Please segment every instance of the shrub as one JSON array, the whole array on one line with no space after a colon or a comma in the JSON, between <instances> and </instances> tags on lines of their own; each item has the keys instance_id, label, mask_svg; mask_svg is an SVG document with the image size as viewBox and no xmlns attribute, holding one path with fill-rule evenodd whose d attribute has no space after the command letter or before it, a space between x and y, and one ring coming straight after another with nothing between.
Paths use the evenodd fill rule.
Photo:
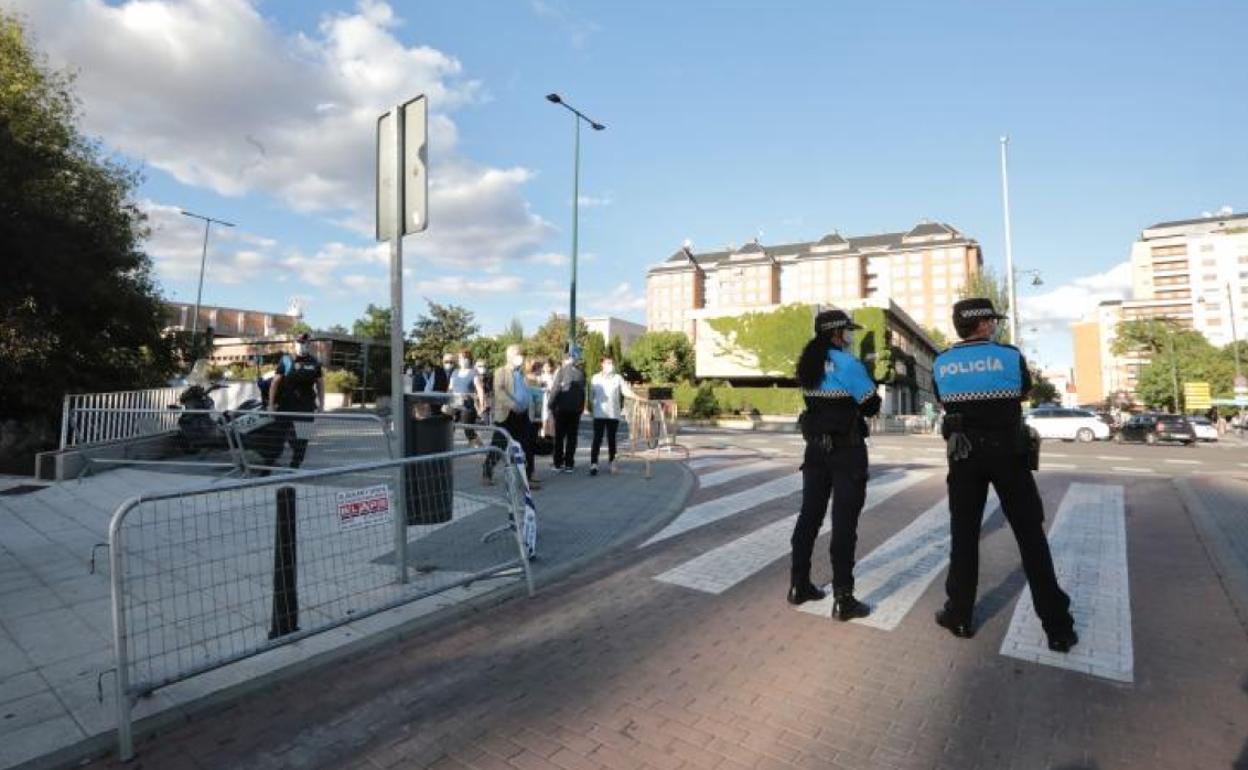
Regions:
<instances>
[{"instance_id":1,"label":"shrub","mask_svg":"<svg viewBox=\"0 0 1248 770\"><path fill-rule=\"evenodd\" d=\"M687 413L693 417L703 418L716 416L719 412L719 406L713 386L709 383L702 383L697 388Z\"/></svg>"},{"instance_id":2,"label":"shrub","mask_svg":"<svg viewBox=\"0 0 1248 770\"><path fill-rule=\"evenodd\" d=\"M355 389L359 387L359 379L353 372L343 369L328 370L324 375L326 392L347 394L352 393Z\"/></svg>"}]
</instances>

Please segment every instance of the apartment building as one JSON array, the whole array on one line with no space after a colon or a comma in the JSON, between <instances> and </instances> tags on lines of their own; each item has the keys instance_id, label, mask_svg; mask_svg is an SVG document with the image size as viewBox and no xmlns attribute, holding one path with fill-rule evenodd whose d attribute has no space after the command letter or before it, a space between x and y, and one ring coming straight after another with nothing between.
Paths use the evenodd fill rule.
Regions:
<instances>
[{"instance_id":1,"label":"apartment building","mask_svg":"<svg viewBox=\"0 0 1248 770\"><path fill-rule=\"evenodd\" d=\"M1232 325L1242 326L1243 313L1248 310L1248 214L1234 214L1228 207L1217 214L1194 219L1158 223L1144 230L1133 245L1131 255L1133 298L1123 303L1123 319L1167 317L1202 333L1215 346L1224 346L1232 342Z\"/></svg>"},{"instance_id":2,"label":"apartment building","mask_svg":"<svg viewBox=\"0 0 1248 770\"><path fill-rule=\"evenodd\" d=\"M978 243L948 224L922 221L908 231L855 237L832 233L817 241L770 245L755 242L701 254L684 247L647 272L647 327L651 330L680 330L696 342L698 311L744 311L782 304L839 305L870 298L891 299L922 327L938 329L953 339L951 308L962 285L982 269L982 254Z\"/></svg>"}]
</instances>

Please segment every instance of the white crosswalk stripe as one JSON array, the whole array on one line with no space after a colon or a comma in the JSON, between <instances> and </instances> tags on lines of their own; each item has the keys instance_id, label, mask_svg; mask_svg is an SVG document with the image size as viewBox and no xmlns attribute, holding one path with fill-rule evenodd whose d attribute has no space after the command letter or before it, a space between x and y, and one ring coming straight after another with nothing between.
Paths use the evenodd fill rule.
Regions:
<instances>
[{"instance_id":1,"label":"white crosswalk stripe","mask_svg":"<svg viewBox=\"0 0 1248 770\"><path fill-rule=\"evenodd\" d=\"M711 500L688 507L666 527L643 543L642 548L739 513L793 494L801 489L802 482L801 473L792 473L743 491Z\"/></svg>"},{"instance_id":2,"label":"white crosswalk stripe","mask_svg":"<svg viewBox=\"0 0 1248 770\"><path fill-rule=\"evenodd\" d=\"M1000 651L1004 655L1124 682L1133 682L1133 651L1126 544L1124 490L1123 486L1074 483L1066 492L1049 535L1050 544L1059 581L1072 598L1071 609L1081 642L1067 654L1050 651L1029 591L1022 591Z\"/></svg>"},{"instance_id":3,"label":"white crosswalk stripe","mask_svg":"<svg viewBox=\"0 0 1248 770\"><path fill-rule=\"evenodd\" d=\"M795 465L794 461L763 460L754 462L749 462L699 476L699 488L705 489L724 484L737 479L783 468L792 469Z\"/></svg>"},{"instance_id":4,"label":"white crosswalk stripe","mask_svg":"<svg viewBox=\"0 0 1248 770\"><path fill-rule=\"evenodd\" d=\"M675 567L655 577L659 581L714 594L719 594L765 568L790 551L790 540L797 515L793 514ZM905 471L882 475L872 480L868 487L864 510L874 507L890 497L929 477L929 473L917 471ZM796 480L800 489L800 475L794 475Z\"/></svg>"},{"instance_id":5,"label":"white crosswalk stripe","mask_svg":"<svg viewBox=\"0 0 1248 770\"><path fill-rule=\"evenodd\" d=\"M948 564L950 545L949 507L947 498L929 509L866 556L855 566L855 596L872 607L869 617L856 619L851 622L884 630L895 629L937 576ZM827 585L828 596L823 601L806 603L798 607L799 611L831 618L833 598ZM991 493L985 508L983 520L985 524L999 511L999 504L995 493Z\"/></svg>"},{"instance_id":6,"label":"white crosswalk stripe","mask_svg":"<svg viewBox=\"0 0 1248 770\"><path fill-rule=\"evenodd\" d=\"M687 467L694 471L739 462L750 459L749 457L735 456L726 457L720 456L708 456L692 459L687 462Z\"/></svg>"}]
</instances>

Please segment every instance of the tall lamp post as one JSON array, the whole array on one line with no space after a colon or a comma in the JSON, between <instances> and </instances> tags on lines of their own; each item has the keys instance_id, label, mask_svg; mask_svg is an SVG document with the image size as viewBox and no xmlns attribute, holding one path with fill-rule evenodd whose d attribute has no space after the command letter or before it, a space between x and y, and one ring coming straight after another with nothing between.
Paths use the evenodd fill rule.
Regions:
<instances>
[{"instance_id":1,"label":"tall lamp post","mask_svg":"<svg viewBox=\"0 0 1248 770\"><path fill-rule=\"evenodd\" d=\"M1009 200L1008 171L1007 151L1009 139L1008 135L1003 135L1000 139L1000 152L1001 164L1005 246L1007 275L1007 286L1010 320L1010 343L1017 346L1017 338L1018 318L1012 252L1011 223Z\"/></svg>"},{"instance_id":2,"label":"tall lamp post","mask_svg":"<svg viewBox=\"0 0 1248 770\"><path fill-rule=\"evenodd\" d=\"M181 209L180 214L204 221L204 232L197 292L192 321L191 339L192 355L193 360L197 355L198 351L197 337L199 312L201 304L206 262L206 257L210 226L214 223L229 227L236 227L233 223L183 210Z\"/></svg>"},{"instance_id":3,"label":"tall lamp post","mask_svg":"<svg viewBox=\"0 0 1248 770\"><path fill-rule=\"evenodd\" d=\"M1031 286L1040 286L1044 284L1040 271L1031 269L1017 269L1011 271L1012 281L1010 304L1011 308L1011 328L1012 344L1021 348L1022 344L1022 336L1017 327L1018 315L1015 305L1014 293L1018 283L1018 277L1022 275L1032 275ZM1037 331L1037 327L1031 327L1028 333Z\"/></svg>"},{"instance_id":4,"label":"tall lamp post","mask_svg":"<svg viewBox=\"0 0 1248 770\"><path fill-rule=\"evenodd\" d=\"M573 351L576 343L576 304L578 248L579 206L579 164L580 128L582 120L596 131L603 131L606 126L591 119L565 101L556 92L546 95L547 100L570 111L574 117L574 188L572 201L573 207L570 300L568 351Z\"/></svg>"}]
</instances>

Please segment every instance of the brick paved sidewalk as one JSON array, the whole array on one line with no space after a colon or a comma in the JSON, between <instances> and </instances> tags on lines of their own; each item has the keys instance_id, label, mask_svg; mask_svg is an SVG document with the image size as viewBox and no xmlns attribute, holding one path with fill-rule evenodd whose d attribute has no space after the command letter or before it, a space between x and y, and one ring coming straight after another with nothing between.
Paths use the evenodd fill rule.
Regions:
<instances>
[{"instance_id":1,"label":"brick paved sidewalk","mask_svg":"<svg viewBox=\"0 0 1248 770\"><path fill-rule=\"evenodd\" d=\"M33 761L35 767L113 748L115 722L110 678L104 680L104 702L97 702L97 676L113 667L108 572L87 573L92 544L106 541L107 521L118 502L140 490L179 484L202 485L203 478L128 470L105 473L80 482L67 482L25 495L0 496L0 641L0 769ZM655 462L650 479L644 478L642 462L623 459L618 476L558 475L540 467L545 486L534 495L539 514L539 559L532 564L539 587L589 563L614 545L644 536L679 511L694 482L690 472L677 462ZM378 641L392 640L414 627L440 627L457 613L479 611L509 596L524 594L518 578L478 582L320 635L166 689L140 704L138 715L147 716L164 709L158 720L182 719L208 700L219 702L234 691L250 689L281 676L280 668L323 662L326 648L337 648L329 655L353 654Z\"/></svg>"},{"instance_id":2,"label":"brick paved sidewalk","mask_svg":"<svg viewBox=\"0 0 1248 770\"><path fill-rule=\"evenodd\" d=\"M729 591L713 596L658 582L653 576L722 542L722 532L710 526L643 550L624 549L528 602L515 602L298 681L284 683L215 715L139 745L144 768L266 768L289 767L541 769L742 768L1227 768L1248 760L1244 739L1248 732L1248 640L1230 612L1227 597L1170 482L1158 479L1135 482L1126 490L1136 659L1134 684L1126 684L1001 656L998 649L1023 580L1008 527L995 526L984 536L978 634L970 641L956 640L930 622L942 592L931 588L896 630L888 632L794 612L782 602L788 566L782 560ZM859 553L872 550L943 493L939 477L898 493L862 519ZM1047 509L1054 512L1071 479L1050 475L1042 484ZM792 513L792 497L749 515L756 524Z\"/></svg>"}]
</instances>

